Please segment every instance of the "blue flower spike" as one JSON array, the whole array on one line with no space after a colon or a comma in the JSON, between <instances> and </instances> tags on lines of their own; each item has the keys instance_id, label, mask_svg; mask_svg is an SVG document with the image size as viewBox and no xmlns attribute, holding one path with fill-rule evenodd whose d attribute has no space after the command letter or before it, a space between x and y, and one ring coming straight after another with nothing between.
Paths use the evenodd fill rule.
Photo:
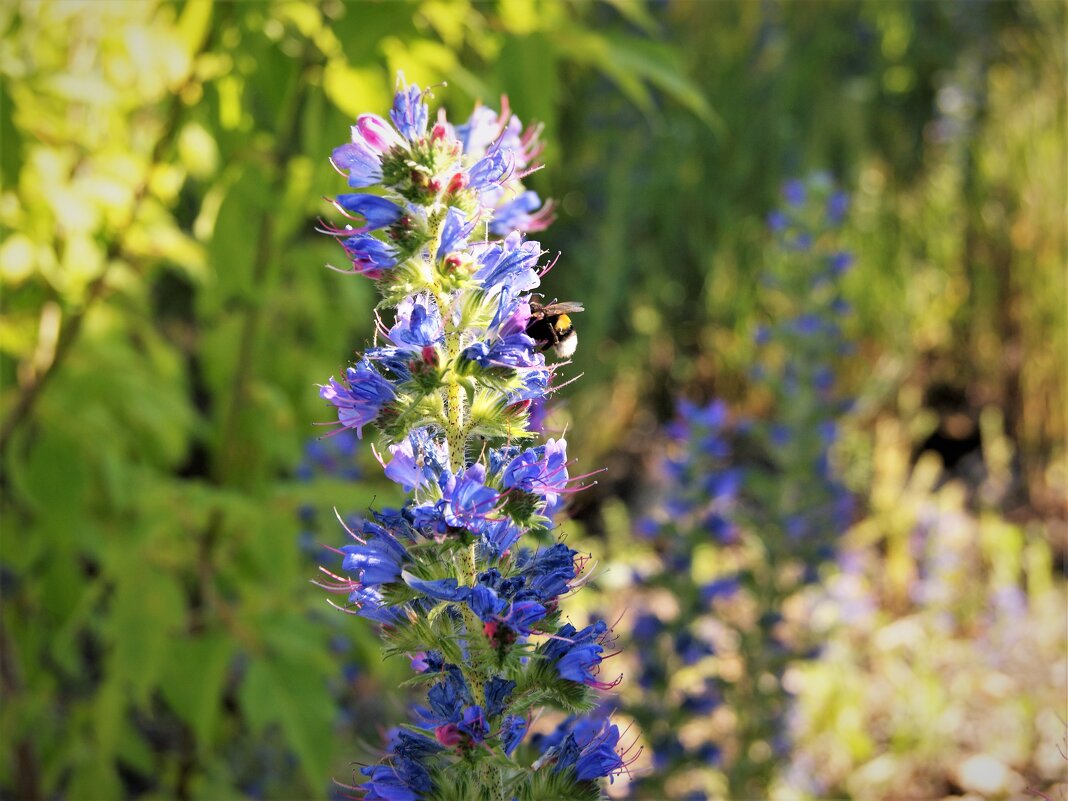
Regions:
<instances>
[{"instance_id":1,"label":"blue flower spike","mask_svg":"<svg viewBox=\"0 0 1068 801\"><path fill-rule=\"evenodd\" d=\"M479 105L466 123L453 127L441 113L431 122L425 90L401 83L388 117L362 114L352 128L351 141L333 150L331 161L352 188L331 201L346 222L320 228L340 243L350 266L334 270L371 280L382 297L376 344L319 389L341 431L359 438L373 428L382 440L373 450L386 476L408 495L400 508L378 510L357 525L342 524L350 540L336 550L340 564L321 568L320 586L339 597L333 605L380 626L385 656L405 656L427 691L410 724L391 734L382 760L360 770L364 781L349 791L368 801L422 801L461 786L472 801L532 801L546 796L597 798L604 778L613 779L630 765L617 728L604 714L588 715L600 693L619 684L600 675L614 637L605 622L594 621L580 630L562 618L562 599L582 587L587 558L560 542L545 544L569 495L586 487L588 475L574 475L564 439L540 440L531 413L541 414L554 386L556 370L527 332L531 319L531 292L541 284L543 248L525 236L548 225L552 207L521 184L541 153L537 127L524 127L502 99L501 112ZM573 723L551 756L527 732L542 707L557 708Z\"/></svg>"}]
</instances>

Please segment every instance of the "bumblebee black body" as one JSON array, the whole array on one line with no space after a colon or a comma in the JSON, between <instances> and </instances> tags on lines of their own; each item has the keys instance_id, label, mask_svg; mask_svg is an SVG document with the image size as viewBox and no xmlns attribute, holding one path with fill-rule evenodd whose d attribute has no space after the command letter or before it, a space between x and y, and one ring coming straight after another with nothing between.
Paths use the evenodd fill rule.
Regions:
<instances>
[{"instance_id":1,"label":"bumblebee black body","mask_svg":"<svg viewBox=\"0 0 1068 801\"><path fill-rule=\"evenodd\" d=\"M544 305L531 300L531 316L526 328L526 334L534 340L539 352L551 351L559 358L566 359L573 355L577 346L577 336L570 314L583 311L583 305L572 302L556 302Z\"/></svg>"}]
</instances>

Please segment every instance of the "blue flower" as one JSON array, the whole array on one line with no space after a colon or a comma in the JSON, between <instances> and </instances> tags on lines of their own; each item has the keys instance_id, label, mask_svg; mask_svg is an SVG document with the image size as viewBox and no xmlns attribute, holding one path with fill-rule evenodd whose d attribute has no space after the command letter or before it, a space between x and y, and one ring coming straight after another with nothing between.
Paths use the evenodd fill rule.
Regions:
<instances>
[{"instance_id":1,"label":"blue flower","mask_svg":"<svg viewBox=\"0 0 1068 801\"><path fill-rule=\"evenodd\" d=\"M434 300L426 294L419 294L405 299L397 307L395 325L389 330L388 338L396 345L413 351L440 344L445 336L440 312Z\"/></svg>"},{"instance_id":2,"label":"blue flower","mask_svg":"<svg viewBox=\"0 0 1068 801\"><path fill-rule=\"evenodd\" d=\"M608 689L618 683L604 683L596 680L604 649L600 642L608 630L604 621L599 621L577 632L571 624L564 624L549 642L542 647L542 653L547 660L554 663L560 677L602 689Z\"/></svg>"},{"instance_id":3,"label":"blue flower","mask_svg":"<svg viewBox=\"0 0 1068 801\"><path fill-rule=\"evenodd\" d=\"M782 190L783 197L790 206L798 206L803 205L807 196L807 191L804 182L800 180L794 179L785 183Z\"/></svg>"},{"instance_id":4,"label":"blue flower","mask_svg":"<svg viewBox=\"0 0 1068 801\"><path fill-rule=\"evenodd\" d=\"M499 558L512 547L522 534L522 530L512 522L511 518L505 518L489 521L481 525L479 532L483 546L492 557Z\"/></svg>"},{"instance_id":5,"label":"blue flower","mask_svg":"<svg viewBox=\"0 0 1068 801\"><path fill-rule=\"evenodd\" d=\"M347 238L341 243L353 264L352 273L366 276L375 280L382 278L386 272L396 265L397 249L368 233L362 233Z\"/></svg>"},{"instance_id":6,"label":"blue flower","mask_svg":"<svg viewBox=\"0 0 1068 801\"><path fill-rule=\"evenodd\" d=\"M507 602L499 598L493 589L480 583L469 592L468 599L468 604L473 612L484 622L490 621L506 608Z\"/></svg>"},{"instance_id":7,"label":"blue flower","mask_svg":"<svg viewBox=\"0 0 1068 801\"><path fill-rule=\"evenodd\" d=\"M848 210L849 204L849 197L847 193L840 191L836 191L831 194L827 201L827 218L831 224L836 225L840 223L843 219Z\"/></svg>"},{"instance_id":8,"label":"blue flower","mask_svg":"<svg viewBox=\"0 0 1068 801\"><path fill-rule=\"evenodd\" d=\"M481 266L475 276L487 290L498 286L507 287L516 294L532 290L540 284L540 278L535 269L541 254L540 244L534 241L523 241L519 233L513 233L506 238L503 243L492 243L477 248Z\"/></svg>"},{"instance_id":9,"label":"blue flower","mask_svg":"<svg viewBox=\"0 0 1068 801\"><path fill-rule=\"evenodd\" d=\"M535 358L538 366L525 370L521 375L522 388L511 393L508 398L509 403L534 402L544 398L548 391L552 374L549 370L544 368L544 356L536 353Z\"/></svg>"},{"instance_id":10,"label":"blue flower","mask_svg":"<svg viewBox=\"0 0 1068 801\"><path fill-rule=\"evenodd\" d=\"M454 207L450 207L442 224L440 243L435 258L439 261L455 250L463 248L467 245L466 238L474 230L475 221L468 222L461 211Z\"/></svg>"},{"instance_id":11,"label":"blue flower","mask_svg":"<svg viewBox=\"0 0 1068 801\"><path fill-rule=\"evenodd\" d=\"M363 217L366 223L362 230L367 231L379 229L393 224L403 216L405 211L395 203L385 198L366 194L341 194L336 197L337 203L346 211Z\"/></svg>"},{"instance_id":12,"label":"blue flower","mask_svg":"<svg viewBox=\"0 0 1068 801\"><path fill-rule=\"evenodd\" d=\"M560 494L566 491L569 476L567 469L566 440L548 439L544 446L528 449L515 458L505 467L502 478L502 485L507 488L517 489L536 495L544 500L546 506L545 513L549 517L561 506Z\"/></svg>"},{"instance_id":13,"label":"blue flower","mask_svg":"<svg viewBox=\"0 0 1068 801\"><path fill-rule=\"evenodd\" d=\"M547 207L538 213L543 204L537 193L531 190L526 190L514 199L502 205L495 210L493 218L489 226L490 233L496 236L505 236L514 230L527 231L539 230L547 224L551 215L551 208Z\"/></svg>"},{"instance_id":14,"label":"blue flower","mask_svg":"<svg viewBox=\"0 0 1068 801\"><path fill-rule=\"evenodd\" d=\"M356 574L360 582L365 585L380 585L397 581L400 577L401 565L407 555L404 547L388 532L380 528L380 534L367 540L365 544L344 546L341 550L345 555L342 566L344 571Z\"/></svg>"},{"instance_id":15,"label":"blue flower","mask_svg":"<svg viewBox=\"0 0 1068 801\"><path fill-rule=\"evenodd\" d=\"M500 732L500 740L505 753L510 756L521 742L527 730L527 723L524 717L513 715L509 715L502 722Z\"/></svg>"},{"instance_id":16,"label":"blue flower","mask_svg":"<svg viewBox=\"0 0 1068 801\"><path fill-rule=\"evenodd\" d=\"M428 737L413 732L407 729L397 728L390 731L389 750L393 753L405 758L413 760L420 760L432 755L441 751L440 746Z\"/></svg>"},{"instance_id":17,"label":"blue flower","mask_svg":"<svg viewBox=\"0 0 1068 801\"><path fill-rule=\"evenodd\" d=\"M426 483L427 479L418 455L413 446L412 439L408 437L398 444L389 446L389 450L393 458L385 468L385 474L387 478L401 485L405 492L410 492Z\"/></svg>"},{"instance_id":18,"label":"blue flower","mask_svg":"<svg viewBox=\"0 0 1068 801\"><path fill-rule=\"evenodd\" d=\"M471 692L459 668L454 665L445 665L442 675L442 681L434 685L429 691L427 697L430 706L429 715L425 717L426 721L438 725L446 723L458 723L463 718L463 710L474 703Z\"/></svg>"},{"instance_id":19,"label":"blue flower","mask_svg":"<svg viewBox=\"0 0 1068 801\"><path fill-rule=\"evenodd\" d=\"M498 146L492 150L469 170L468 177L468 187L476 191L491 186L500 184L512 171L514 164L512 155Z\"/></svg>"},{"instance_id":20,"label":"blue flower","mask_svg":"<svg viewBox=\"0 0 1068 801\"><path fill-rule=\"evenodd\" d=\"M737 578L732 576L717 579L703 586L700 591L702 603L706 605L710 604L716 599L722 597L731 597L739 590L740 584Z\"/></svg>"},{"instance_id":21,"label":"blue flower","mask_svg":"<svg viewBox=\"0 0 1068 801\"><path fill-rule=\"evenodd\" d=\"M486 625L483 632L499 646L502 642L509 645L516 635L528 636L534 624L545 617L547 611L545 607L533 601L508 602L500 597L492 588L480 583L472 589L468 598L468 604L472 610ZM500 631L502 626L508 631L507 636Z\"/></svg>"},{"instance_id":22,"label":"blue flower","mask_svg":"<svg viewBox=\"0 0 1068 801\"><path fill-rule=\"evenodd\" d=\"M843 250L832 255L830 259L830 265L833 276L840 276L846 273L850 268L854 262L854 258L852 254Z\"/></svg>"},{"instance_id":23,"label":"blue flower","mask_svg":"<svg viewBox=\"0 0 1068 801\"><path fill-rule=\"evenodd\" d=\"M524 601L515 601L509 606L507 614L500 618L500 622L521 635L526 636L530 635L533 626L547 615L547 609L542 605L534 601L528 600Z\"/></svg>"},{"instance_id":24,"label":"blue flower","mask_svg":"<svg viewBox=\"0 0 1068 801\"><path fill-rule=\"evenodd\" d=\"M474 743L481 743L489 736L490 730L481 706L475 705L469 707L464 710L461 720L457 726L458 730L469 736Z\"/></svg>"},{"instance_id":25,"label":"blue flower","mask_svg":"<svg viewBox=\"0 0 1068 801\"><path fill-rule=\"evenodd\" d=\"M460 586L455 578L449 578L433 580L424 580L402 570L401 577L408 586L438 601L455 602L467 601L471 594L472 588L464 586Z\"/></svg>"},{"instance_id":26,"label":"blue flower","mask_svg":"<svg viewBox=\"0 0 1068 801\"><path fill-rule=\"evenodd\" d=\"M617 726L610 724L584 746L575 764L576 777L581 781L591 781L606 777L612 777L624 767L623 758L615 751L619 738L619 731Z\"/></svg>"},{"instance_id":27,"label":"blue flower","mask_svg":"<svg viewBox=\"0 0 1068 801\"><path fill-rule=\"evenodd\" d=\"M357 607L357 614L361 617L382 624L391 624L400 618L400 610L395 607L387 606L380 592L375 587L361 586L353 588L348 598L349 603Z\"/></svg>"},{"instance_id":28,"label":"blue flower","mask_svg":"<svg viewBox=\"0 0 1068 801\"><path fill-rule=\"evenodd\" d=\"M575 726L565 734L559 744L551 747L556 756L556 762L554 768L556 772L573 769L578 781L593 781L601 778L613 776L624 768L624 761L616 749L619 738L618 728L606 719L601 721L588 721L584 727Z\"/></svg>"},{"instance_id":29,"label":"blue flower","mask_svg":"<svg viewBox=\"0 0 1068 801\"><path fill-rule=\"evenodd\" d=\"M526 579L526 591L535 599L544 603L553 600L568 590L570 583L576 577L575 558L577 552L562 543L555 543L552 547L532 552L525 550L521 552L516 562L516 569Z\"/></svg>"},{"instance_id":30,"label":"blue flower","mask_svg":"<svg viewBox=\"0 0 1068 801\"><path fill-rule=\"evenodd\" d=\"M382 181L381 156L362 141L355 141L340 146L334 149L331 155L331 161L337 170L347 174L348 184L354 188L360 188L372 186Z\"/></svg>"},{"instance_id":31,"label":"blue flower","mask_svg":"<svg viewBox=\"0 0 1068 801\"><path fill-rule=\"evenodd\" d=\"M361 773L370 779L362 785L364 801L419 801L421 794L430 792L432 787L429 775L417 762L402 758L386 763L361 768Z\"/></svg>"},{"instance_id":32,"label":"blue flower","mask_svg":"<svg viewBox=\"0 0 1068 801\"><path fill-rule=\"evenodd\" d=\"M428 119L428 107L423 101L423 93L417 86L413 85L401 89L396 93L393 106L390 112L390 117L399 132L409 141L413 141L426 134Z\"/></svg>"},{"instance_id":33,"label":"blue flower","mask_svg":"<svg viewBox=\"0 0 1068 801\"><path fill-rule=\"evenodd\" d=\"M517 333L494 341L490 344L480 341L466 348L462 354L464 359L477 364L485 370L492 367L523 368L536 367L539 363L534 350L536 342L524 333Z\"/></svg>"},{"instance_id":34,"label":"blue flower","mask_svg":"<svg viewBox=\"0 0 1068 801\"><path fill-rule=\"evenodd\" d=\"M496 717L502 713L517 683L496 675L488 681L485 686L486 712L491 718Z\"/></svg>"},{"instance_id":35,"label":"blue flower","mask_svg":"<svg viewBox=\"0 0 1068 801\"><path fill-rule=\"evenodd\" d=\"M406 438L397 444L388 446L392 459L385 467L385 475L391 480L399 484L408 492L432 482L436 482L443 473L447 472L447 451L445 445L437 440L426 427L412 430Z\"/></svg>"},{"instance_id":36,"label":"blue flower","mask_svg":"<svg viewBox=\"0 0 1068 801\"><path fill-rule=\"evenodd\" d=\"M392 384L378 373L367 359L362 359L356 366L346 369L344 385L331 377L329 384L321 387L320 396L337 407L339 421L344 427L354 429L361 439L363 427L376 419L382 407L394 400L396 392Z\"/></svg>"},{"instance_id":37,"label":"blue flower","mask_svg":"<svg viewBox=\"0 0 1068 801\"><path fill-rule=\"evenodd\" d=\"M450 526L477 532L489 522L489 516L496 508L500 499L497 491L485 485L485 467L476 462L461 473L448 476L442 488L443 514L444 521Z\"/></svg>"}]
</instances>

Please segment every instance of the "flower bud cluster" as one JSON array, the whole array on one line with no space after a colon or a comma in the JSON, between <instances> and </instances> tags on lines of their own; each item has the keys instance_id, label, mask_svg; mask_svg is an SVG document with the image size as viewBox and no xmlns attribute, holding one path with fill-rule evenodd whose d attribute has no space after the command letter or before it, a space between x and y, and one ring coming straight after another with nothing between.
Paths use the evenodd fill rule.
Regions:
<instances>
[{"instance_id":1,"label":"flower bud cluster","mask_svg":"<svg viewBox=\"0 0 1068 801\"><path fill-rule=\"evenodd\" d=\"M374 451L387 476L409 495L401 508L376 511L348 531L352 541L339 549L340 569L325 570L324 586L345 598L340 608L380 624L387 655L406 654L427 697L411 725L393 732L385 759L361 771L367 780L355 790L370 801L425 799L518 799L599 796L598 780L626 769L615 726L606 721L586 722L540 748L525 740L534 712L546 706L574 716L593 708L596 690L615 685L600 674L612 637L603 621L578 630L563 618L559 601L582 585L586 558L552 537L553 517L587 476L572 476L564 439L539 442L530 424L531 413L551 394L557 365L547 365L542 345L528 334L532 295L545 271L540 244L525 237L551 221L551 207L522 185L540 153L537 128L524 128L503 103L500 114L480 105L465 124L452 126L441 112L431 125L424 90L402 85L388 120L366 113L353 125L351 142L334 149L331 161L356 192L339 195L334 204L350 221L343 227L324 226L343 246L350 265L339 270L374 280L394 321L379 321L377 341L351 366L321 388L321 396L335 408L339 426L361 437L369 426L378 429L385 447Z\"/></svg>"},{"instance_id":2,"label":"flower bud cluster","mask_svg":"<svg viewBox=\"0 0 1068 801\"><path fill-rule=\"evenodd\" d=\"M670 589L678 608L666 615L651 602L636 616L631 635L640 663L639 684L645 692L627 708L647 733L656 770L640 782L638 797L659 798L667 786L692 788L686 798L703 799L709 785L700 777L718 765L725 773L733 797L765 797L778 752L784 747L788 699L782 680L789 662L811 655L811 642L802 625L784 618L786 600L817 579L819 566L833 556L836 542L851 520L851 497L835 477L830 456L840 418L847 407L836 391L838 359L851 348L843 339L839 322L848 309L842 298L841 281L852 258L836 247L835 231L847 211L847 198L819 176L784 187L784 207L768 218L775 242L768 250L762 297L771 322L757 330L758 360L752 374L754 403L768 410L757 417L731 419L725 404L719 400L702 407L682 402L678 419L669 429L669 455L663 470L669 488L660 508L639 523L639 534L652 541L660 558L658 568L639 578L644 587ZM720 705L733 710L733 716L717 715ZM703 554L704 565L693 565L695 554Z\"/></svg>"}]
</instances>

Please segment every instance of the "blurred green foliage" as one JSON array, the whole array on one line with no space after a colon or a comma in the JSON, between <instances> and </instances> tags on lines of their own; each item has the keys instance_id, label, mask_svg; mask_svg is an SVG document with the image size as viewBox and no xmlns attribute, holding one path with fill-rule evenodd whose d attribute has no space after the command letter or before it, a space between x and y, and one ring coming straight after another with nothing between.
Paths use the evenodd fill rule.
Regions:
<instances>
[{"instance_id":1,"label":"blurred green foliage","mask_svg":"<svg viewBox=\"0 0 1068 801\"><path fill-rule=\"evenodd\" d=\"M631 34L606 36L582 24L583 9L561 2L489 5L436 1L395 3L24 2L0 9L3 129L2 260L4 315L0 328L4 413L0 441L4 467L2 792L11 798L319 797L359 752L355 738L376 744L380 702L364 700L356 729L339 727L343 660L329 646L339 632L374 686L395 684L397 665L381 665L367 628L331 613L308 581L316 572L297 547L299 507L364 509L377 488L292 480L304 444L324 415L314 391L373 330L371 287L358 281L338 281L321 267L339 254L313 227L339 180L325 159L358 112L388 108L396 70L425 85L449 79L448 101L459 105L512 88L516 106L545 122L554 143L560 99L550 80L564 64L600 70L646 111L658 88L705 118L711 114L700 91L679 70L671 48ZM619 8L641 16L639 5L622 2Z\"/></svg>"},{"instance_id":2,"label":"blurred green foliage","mask_svg":"<svg viewBox=\"0 0 1068 801\"><path fill-rule=\"evenodd\" d=\"M861 388L869 408L894 410L896 387L946 381L966 387L977 404L1000 406L1019 451L1029 508L1044 514L1063 505L1065 410L1065 14L1061 4L932 2L784 3L525 0L374 2L94 2L23 0L0 4L0 359L3 496L0 793L16 799L318 797L378 740L377 723L401 715L377 689L394 687L403 666L381 663L369 629L331 612L308 581L316 571L297 546L299 507L361 509L389 491L372 483L297 482L292 475L314 423L326 417L313 390L373 334L372 288L321 269L339 253L313 226L341 181L325 160L357 113L387 108L396 70L436 91L451 110L507 92L518 115L545 123L548 168L531 178L538 191L560 199L560 220L544 244L565 253L545 292L586 302L576 368L590 374L561 417L600 422L571 432L587 464L642 449L678 391L744 398L765 214L782 178L826 167L857 189L852 247L863 267L852 276L857 332L880 380ZM356 725L340 716L340 698L359 700Z\"/></svg>"}]
</instances>

